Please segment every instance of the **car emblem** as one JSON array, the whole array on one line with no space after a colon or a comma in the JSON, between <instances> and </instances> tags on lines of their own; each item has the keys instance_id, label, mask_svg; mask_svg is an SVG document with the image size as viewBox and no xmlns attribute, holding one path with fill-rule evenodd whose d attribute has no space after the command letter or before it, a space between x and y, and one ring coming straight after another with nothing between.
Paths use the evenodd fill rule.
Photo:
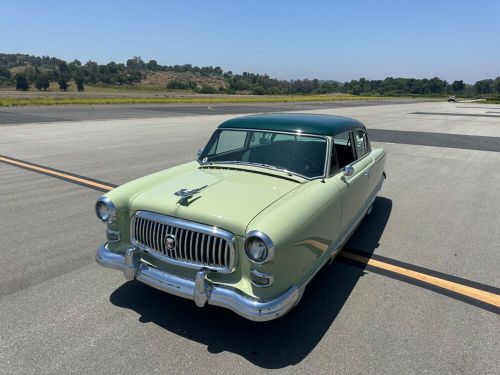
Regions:
<instances>
[{"instance_id":1,"label":"car emblem","mask_svg":"<svg viewBox=\"0 0 500 375\"><path fill-rule=\"evenodd\" d=\"M175 236L171 235L167 235L165 238L164 242L167 249L167 250L171 250L175 249L176 243L176 241Z\"/></svg>"},{"instance_id":2,"label":"car emblem","mask_svg":"<svg viewBox=\"0 0 500 375\"><path fill-rule=\"evenodd\" d=\"M197 194L203 189L207 187L209 185L205 185L201 187L189 190L184 188L185 189L181 189L174 193L174 195L181 197L177 203L183 205L187 204L189 199L193 197L193 195Z\"/></svg>"}]
</instances>

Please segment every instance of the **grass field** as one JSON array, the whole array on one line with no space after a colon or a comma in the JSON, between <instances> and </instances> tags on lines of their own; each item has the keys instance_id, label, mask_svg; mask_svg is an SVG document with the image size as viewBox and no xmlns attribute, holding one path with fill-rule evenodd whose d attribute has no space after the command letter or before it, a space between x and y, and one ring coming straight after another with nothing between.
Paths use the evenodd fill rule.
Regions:
<instances>
[{"instance_id":1,"label":"grass field","mask_svg":"<svg viewBox=\"0 0 500 375\"><path fill-rule=\"evenodd\" d=\"M114 97L110 96L104 97L77 97L73 96L69 97L58 96L10 97L8 96L0 97L0 106L6 107L7 106L54 105L77 104L84 105L107 104L156 104L173 103L171 104L194 103L208 104L217 103L258 103L267 102L271 103L288 102L334 101L353 100L371 100L390 99L389 97L371 96L353 96L349 95L341 96L315 95L307 96L303 95L293 96L236 96L230 95L208 96L191 96L181 97L156 97L140 96Z\"/></svg>"},{"instance_id":2,"label":"grass field","mask_svg":"<svg viewBox=\"0 0 500 375\"><path fill-rule=\"evenodd\" d=\"M73 84L67 92L61 92L55 84L51 84L50 88L46 91L31 90L27 91L17 91L13 88L0 88L0 107L23 106L70 105L130 104L183 104L250 103L321 102L363 100L389 100L403 97L379 96L357 96L348 94L338 93L319 95L286 95L206 94L194 93L190 90L168 90L163 86L149 84L145 85L129 85L116 87L93 85L87 85L84 92L77 92ZM447 95L419 96L408 95L404 97L428 101L442 101L447 99ZM488 103L498 103L498 98L488 98Z\"/></svg>"},{"instance_id":3,"label":"grass field","mask_svg":"<svg viewBox=\"0 0 500 375\"><path fill-rule=\"evenodd\" d=\"M482 103L493 104L500 104L500 96L499 98L495 98L485 99L487 100Z\"/></svg>"}]
</instances>

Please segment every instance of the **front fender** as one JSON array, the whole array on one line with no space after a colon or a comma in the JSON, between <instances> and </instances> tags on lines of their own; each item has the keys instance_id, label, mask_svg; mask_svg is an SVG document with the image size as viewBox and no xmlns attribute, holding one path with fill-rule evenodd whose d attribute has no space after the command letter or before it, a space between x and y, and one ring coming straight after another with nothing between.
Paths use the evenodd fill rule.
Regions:
<instances>
[{"instance_id":1,"label":"front fender","mask_svg":"<svg viewBox=\"0 0 500 375\"><path fill-rule=\"evenodd\" d=\"M342 204L340 189L335 179L329 179L324 182L316 180L307 183L267 208L251 221L247 228L247 233L253 230L258 230L267 234L273 242L275 251L273 259L266 264L256 264L245 258L249 264L249 268L273 275L274 279L273 286L264 288L253 286L253 292L261 298L270 298L285 291L292 286L302 284L321 262L322 258L326 256L326 250L337 240L340 227Z\"/></svg>"}]
</instances>

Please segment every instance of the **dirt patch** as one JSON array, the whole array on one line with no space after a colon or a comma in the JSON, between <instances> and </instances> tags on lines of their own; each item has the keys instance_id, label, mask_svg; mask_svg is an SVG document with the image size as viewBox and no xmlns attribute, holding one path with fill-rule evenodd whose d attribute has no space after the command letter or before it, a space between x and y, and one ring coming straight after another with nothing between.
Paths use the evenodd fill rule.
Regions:
<instances>
[{"instance_id":1,"label":"dirt patch","mask_svg":"<svg viewBox=\"0 0 500 375\"><path fill-rule=\"evenodd\" d=\"M220 87L227 88L227 84L222 77L210 76L206 76L199 74L188 72L154 72L148 74L141 82L141 84L148 85L157 85L166 86L168 82L172 81L176 81L184 83L194 82L198 88L207 87L212 87L218 90Z\"/></svg>"}]
</instances>

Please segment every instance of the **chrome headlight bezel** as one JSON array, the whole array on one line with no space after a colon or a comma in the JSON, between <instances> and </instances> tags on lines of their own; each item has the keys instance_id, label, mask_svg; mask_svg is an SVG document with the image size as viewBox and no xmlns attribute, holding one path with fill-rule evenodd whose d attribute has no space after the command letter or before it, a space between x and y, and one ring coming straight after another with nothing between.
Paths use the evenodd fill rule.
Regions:
<instances>
[{"instance_id":1,"label":"chrome headlight bezel","mask_svg":"<svg viewBox=\"0 0 500 375\"><path fill-rule=\"evenodd\" d=\"M101 222L108 223L108 224L114 222L116 218L116 208L112 201L107 197L106 196L102 196L96 201L95 208L96 215ZM101 212L99 208L100 205L105 205L107 208L109 212L107 216L105 216L101 215Z\"/></svg>"},{"instance_id":2,"label":"chrome headlight bezel","mask_svg":"<svg viewBox=\"0 0 500 375\"><path fill-rule=\"evenodd\" d=\"M249 260L253 263L257 264L261 264L266 263L270 261L274 258L274 245L272 241L268 235L263 232L256 230L254 230L247 233L245 237L244 246L245 252ZM249 248L252 240L259 240L265 247L265 251L261 257L256 258Z\"/></svg>"}]
</instances>

